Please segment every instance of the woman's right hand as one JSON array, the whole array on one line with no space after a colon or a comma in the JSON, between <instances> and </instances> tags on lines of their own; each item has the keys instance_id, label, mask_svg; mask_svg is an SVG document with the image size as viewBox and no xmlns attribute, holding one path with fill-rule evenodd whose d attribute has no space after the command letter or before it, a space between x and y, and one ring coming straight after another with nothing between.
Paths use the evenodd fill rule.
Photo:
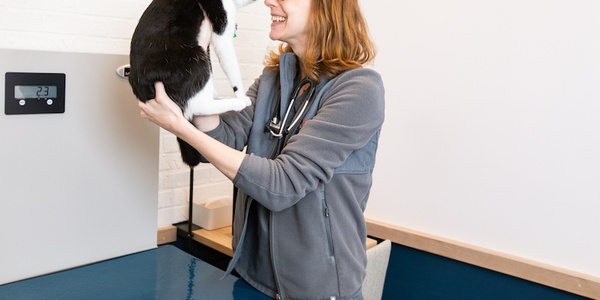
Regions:
<instances>
[{"instance_id":1,"label":"woman's right hand","mask_svg":"<svg viewBox=\"0 0 600 300\"><path fill-rule=\"evenodd\" d=\"M185 123L190 124L184 117L181 108L167 95L162 82L155 82L155 98L144 102L141 101L138 103L141 110L141 117L142 117L154 123L177 136L180 132L181 128Z\"/></svg>"}]
</instances>

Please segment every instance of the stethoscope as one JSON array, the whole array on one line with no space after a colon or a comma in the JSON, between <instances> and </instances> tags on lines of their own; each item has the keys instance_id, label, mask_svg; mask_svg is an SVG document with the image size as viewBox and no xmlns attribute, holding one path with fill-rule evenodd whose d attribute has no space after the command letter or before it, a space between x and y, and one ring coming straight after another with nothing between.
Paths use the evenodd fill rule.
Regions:
<instances>
[{"instance_id":1,"label":"stethoscope","mask_svg":"<svg viewBox=\"0 0 600 300\"><path fill-rule=\"evenodd\" d=\"M316 85L312 80L308 78L303 79L295 90L289 103L285 113L283 119L279 119L280 102L278 102L274 110L273 115L267 125L267 128L274 137L281 138L296 130L299 123L304 117L306 115L308 107L313 103L315 97ZM302 88L302 87L309 83L308 91L308 95L303 102L300 109L292 118L291 124L287 125L290 114L296 100Z\"/></svg>"}]
</instances>

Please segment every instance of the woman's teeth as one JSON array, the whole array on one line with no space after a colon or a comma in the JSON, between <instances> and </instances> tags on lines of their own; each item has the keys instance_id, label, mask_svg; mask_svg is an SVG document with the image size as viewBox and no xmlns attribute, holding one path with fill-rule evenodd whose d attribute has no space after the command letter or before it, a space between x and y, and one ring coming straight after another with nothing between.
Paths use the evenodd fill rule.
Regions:
<instances>
[{"instance_id":1,"label":"woman's teeth","mask_svg":"<svg viewBox=\"0 0 600 300\"><path fill-rule=\"evenodd\" d=\"M287 19L285 17L279 16L272 16L271 18L273 22L283 22Z\"/></svg>"}]
</instances>

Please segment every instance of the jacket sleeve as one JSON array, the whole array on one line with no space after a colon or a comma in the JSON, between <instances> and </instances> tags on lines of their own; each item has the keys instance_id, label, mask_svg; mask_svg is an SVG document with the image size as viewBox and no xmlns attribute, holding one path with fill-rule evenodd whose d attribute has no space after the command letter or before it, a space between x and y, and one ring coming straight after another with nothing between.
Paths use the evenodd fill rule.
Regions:
<instances>
[{"instance_id":1,"label":"jacket sleeve","mask_svg":"<svg viewBox=\"0 0 600 300\"><path fill-rule=\"evenodd\" d=\"M345 72L336 77L336 81L322 97L321 106L314 117L305 123L298 133L290 138L289 142L275 159L267 159L250 154L246 156L234 180L235 185L271 211L280 211L292 206L318 187L319 182L328 182L333 176L335 169L342 164L352 152L365 146L380 129L384 119L384 88L380 75L371 69L363 68Z\"/></svg>"}]
</instances>

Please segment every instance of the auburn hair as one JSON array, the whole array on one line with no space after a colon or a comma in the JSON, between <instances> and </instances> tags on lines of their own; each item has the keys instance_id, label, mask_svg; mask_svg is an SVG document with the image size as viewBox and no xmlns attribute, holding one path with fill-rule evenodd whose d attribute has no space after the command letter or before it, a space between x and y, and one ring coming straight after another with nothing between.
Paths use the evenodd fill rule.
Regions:
<instances>
[{"instance_id":1,"label":"auburn hair","mask_svg":"<svg viewBox=\"0 0 600 300\"><path fill-rule=\"evenodd\" d=\"M307 31L308 39L305 52L300 65L301 72L317 82L321 75L331 78L346 70L359 68L373 61L376 53L375 46L369 35L367 24L361 11L358 0L312 0ZM281 43L277 50L270 51L265 60L265 67L279 69L280 55L284 53L293 52L292 48L287 43Z\"/></svg>"}]
</instances>

